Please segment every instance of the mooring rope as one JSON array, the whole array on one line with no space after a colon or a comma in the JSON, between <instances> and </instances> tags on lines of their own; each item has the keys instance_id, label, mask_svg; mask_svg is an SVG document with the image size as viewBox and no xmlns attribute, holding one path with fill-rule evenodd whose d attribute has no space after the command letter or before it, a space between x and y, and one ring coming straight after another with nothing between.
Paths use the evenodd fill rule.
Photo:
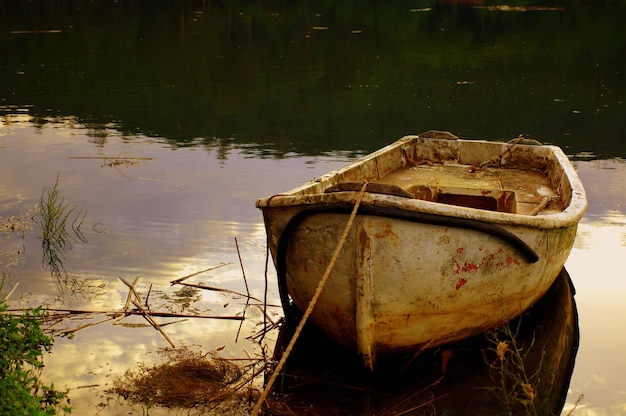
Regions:
<instances>
[{"instance_id":1,"label":"mooring rope","mask_svg":"<svg viewBox=\"0 0 626 416\"><path fill-rule=\"evenodd\" d=\"M316 304L317 301L321 294L346 240L353 222L366 190L368 182L365 180L358 194L355 204L340 240L320 282L295 332L263 391L251 413L251 416L257 416L277 378L285 364L288 357L292 350Z\"/></svg>"}]
</instances>

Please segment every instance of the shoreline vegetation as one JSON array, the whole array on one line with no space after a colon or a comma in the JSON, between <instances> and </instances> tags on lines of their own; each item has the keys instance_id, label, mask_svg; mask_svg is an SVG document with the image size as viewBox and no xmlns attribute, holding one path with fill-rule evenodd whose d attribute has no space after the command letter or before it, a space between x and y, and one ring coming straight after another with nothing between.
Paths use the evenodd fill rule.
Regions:
<instances>
[{"instance_id":1,"label":"shoreline vegetation","mask_svg":"<svg viewBox=\"0 0 626 416\"><path fill-rule=\"evenodd\" d=\"M41 323L46 317L47 312L41 307L23 310L21 314L17 315L7 312L8 307L6 301L11 292L0 298L0 355L0 414L18 416L70 414L71 410L69 403L69 389L63 390L57 390L52 382L49 386L42 382L40 377L44 366L43 359L44 353L50 352L53 346L54 336L44 331L41 327ZM7 276L4 272L0 284L0 293L7 280Z\"/></svg>"}]
</instances>

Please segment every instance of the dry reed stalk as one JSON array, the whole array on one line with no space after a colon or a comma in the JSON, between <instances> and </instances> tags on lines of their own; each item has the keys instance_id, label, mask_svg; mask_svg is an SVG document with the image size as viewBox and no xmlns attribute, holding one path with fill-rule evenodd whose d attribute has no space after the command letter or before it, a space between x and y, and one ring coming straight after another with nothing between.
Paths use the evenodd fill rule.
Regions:
<instances>
[{"instance_id":1,"label":"dry reed stalk","mask_svg":"<svg viewBox=\"0 0 626 416\"><path fill-rule=\"evenodd\" d=\"M170 285L178 284L179 283L189 278L206 272L211 271L224 266L232 264L233 263L222 263L222 264L196 272L177 279L170 281Z\"/></svg>"},{"instance_id":2,"label":"dry reed stalk","mask_svg":"<svg viewBox=\"0 0 626 416\"><path fill-rule=\"evenodd\" d=\"M227 293L254 300L262 304L262 301L252 296L249 296L245 294L235 291L229 289L216 287L197 284L187 283L181 282L176 284L186 286L193 287L206 290L222 292Z\"/></svg>"},{"instance_id":3,"label":"dry reed stalk","mask_svg":"<svg viewBox=\"0 0 626 416\"><path fill-rule=\"evenodd\" d=\"M124 308L125 311L128 311L132 298L133 294L135 296L137 300L141 300L138 294L135 289L135 286L138 282L142 275L138 275L135 279L131 285L125 278L119 277L119 278L129 289Z\"/></svg>"},{"instance_id":4,"label":"dry reed stalk","mask_svg":"<svg viewBox=\"0 0 626 416\"><path fill-rule=\"evenodd\" d=\"M119 325L124 327L139 328L152 327L152 325L150 324L138 324L124 323L120 323ZM169 322L159 324L161 328L178 323L187 321L187 319L180 319L180 320Z\"/></svg>"},{"instance_id":5,"label":"dry reed stalk","mask_svg":"<svg viewBox=\"0 0 626 416\"><path fill-rule=\"evenodd\" d=\"M133 310L124 311L88 310L62 309L60 308L46 308L45 311L52 312L58 312L69 315L94 314L113 315L117 316L130 315L142 315L144 312ZM158 312L154 311L149 313L154 317L177 318L194 318L211 319L234 320L239 321L245 319L240 316L199 315L189 314L183 314L167 312ZM23 309L11 308L6 310L9 312L23 312ZM55 318L58 316L55 315L48 318Z\"/></svg>"},{"instance_id":6,"label":"dry reed stalk","mask_svg":"<svg viewBox=\"0 0 626 416\"><path fill-rule=\"evenodd\" d=\"M440 383L444 378L444 376L442 376L430 384L415 392L412 392L403 399L386 408L379 416L395 415L399 415L412 414L416 410L421 408L425 406L432 405L436 401L448 395L447 393L438 397L432 397L428 400L415 405L410 408L403 410L398 410L401 406L405 405L410 401L420 395L426 392Z\"/></svg>"},{"instance_id":7,"label":"dry reed stalk","mask_svg":"<svg viewBox=\"0 0 626 416\"><path fill-rule=\"evenodd\" d=\"M132 303L141 311L143 316L155 329L159 331L166 340L172 347L172 348L176 348L174 343L161 328L159 325L141 305L138 301L132 299Z\"/></svg>"},{"instance_id":8,"label":"dry reed stalk","mask_svg":"<svg viewBox=\"0 0 626 416\"><path fill-rule=\"evenodd\" d=\"M1 300L6 300L10 297L17 287L19 283L20 282L16 282L12 287L7 293L7 294L2 297Z\"/></svg>"},{"instance_id":9,"label":"dry reed stalk","mask_svg":"<svg viewBox=\"0 0 626 416\"><path fill-rule=\"evenodd\" d=\"M273 306L278 308L281 305L272 305L262 304L264 305L258 304L252 304L249 306L254 306L262 312L265 318L264 321L264 327L268 326L266 325L268 320L271 325L269 326L274 326L278 323L272 319L267 313L267 306Z\"/></svg>"},{"instance_id":10,"label":"dry reed stalk","mask_svg":"<svg viewBox=\"0 0 626 416\"><path fill-rule=\"evenodd\" d=\"M147 308L149 305L149 299L152 289L152 284L150 284L147 295L146 296L144 303Z\"/></svg>"},{"instance_id":11,"label":"dry reed stalk","mask_svg":"<svg viewBox=\"0 0 626 416\"><path fill-rule=\"evenodd\" d=\"M234 386L232 388L233 391L237 391L244 387L245 385L250 384L264 371L266 367L262 366L255 371L247 378L240 382Z\"/></svg>"},{"instance_id":12,"label":"dry reed stalk","mask_svg":"<svg viewBox=\"0 0 626 416\"><path fill-rule=\"evenodd\" d=\"M247 297L246 298L246 303L243 312L243 316L245 317L247 309L249 305L250 299L251 298L244 267L237 239L238 238L234 237L235 243L243 278L246 290ZM241 321L235 338L235 342L238 342L239 336L243 325L243 321Z\"/></svg>"},{"instance_id":13,"label":"dry reed stalk","mask_svg":"<svg viewBox=\"0 0 626 416\"><path fill-rule=\"evenodd\" d=\"M62 336L66 336L74 334L79 331L83 329L85 329L113 320L118 320L122 318L123 318L123 314L122 316L109 316L108 318L95 322L94 322L80 326L70 330L63 331L60 333Z\"/></svg>"},{"instance_id":14,"label":"dry reed stalk","mask_svg":"<svg viewBox=\"0 0 626 416\"><path fill-rule=\"evenodd\" d=\"M247 337L247 339L252 340L256 340L256 342L260 345L266 334L275 329L279 327L281 323L280 322L275 322L269 321L273 323L270 326L264 325L264 327L256 333Z\"/></svg>"},{"instance_id":15,"label":"dry reed stalk","mask_svg":"<svg viewBox=\"0 0 626 416\"><path fill-rule=\"evenodd\" d=\"M234 237L236 248L243 277L247 295L248 298L250 298L250 294L249 287L247 281L242 259L241 254L239 248L238 242L236 237Z\"/></svg>"},{"instance_id":16,"label":"dry reed stalk","mask_svg":"<svg viewBox=\"0 0 626 416\"><path fill-rule=\"evenodd\" d=\"M264 289L263 314L264 318L263 323L263 330L262 335L258 341L260 344L264 338L266 333L268 332L267 327L267 322L268 318L274 326L274 323L269 317L267 313L267 309L268 279L269 252L269 237L266 237L266 253L264 273Z\"/></svg>"},{"instance_id":17,"label":"dry reed stalk","mask_svg":"<svg viewBox=\"0 0 626 416\"><path fill-rule=\"evenodd\" d=\"M573 406L571 410L568 412L566 416L572 416L574 412L578 407L583 400L584 398L584 394L580 394Z\"/></svg>"},{"instance_id":18,"label":"dry reed stalk","mask_svg":"<svg viewBox=\"0 0 626 416\"><path fill-rule=\"evenodd\" d=\"M409 368L413 361L425 351L429 348L434 341L435 340L430 340L421 346L411 357L403 366L402 369L403 371Z\"/></svg>"}]
</instances>

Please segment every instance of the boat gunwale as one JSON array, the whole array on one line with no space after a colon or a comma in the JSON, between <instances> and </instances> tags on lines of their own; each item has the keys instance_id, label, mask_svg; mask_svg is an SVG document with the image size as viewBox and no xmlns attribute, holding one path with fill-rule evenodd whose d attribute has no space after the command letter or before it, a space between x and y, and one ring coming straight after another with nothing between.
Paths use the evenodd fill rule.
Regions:
<instances>
[{"instance_id":1,"label":"boat gunwale","mask_svg":"<svg viewBox=\"0 0 626 416\"><path fill-rule=\"evenodd\" d=\"M491 211L460 206L442 204L435 202L392 195L371 193L366 193L361 204L393 207L408 210L489 222L506 225L523 226L541 229L555 229L576 226L586 211L587 201L583 186L568 158L559 147L551 145L532 145L518 144L518 146L547 155L562 169L562 173L567 179L561 179L560 184L567 182L571 191L571 196L568 204L561 212L535 216L531 215ZM365 166L369 163L377 163L376 159L399 148L403 152L407 145L414 147L417 140L456 142L459 146L464 143L499 145L506 151L508 143L502 142L459 139L455 140L422 138L418 135L410 135L402 138L382 148L299 186L285 193L259 199L256 202L256 206L264 211L281 208L293 208L316 204L354 203L356 192L350 191L323 193L323 189L340 181L335 180L361 165ZM322 192L315 192L316 188Z\"/></svg>"}]
</instances>

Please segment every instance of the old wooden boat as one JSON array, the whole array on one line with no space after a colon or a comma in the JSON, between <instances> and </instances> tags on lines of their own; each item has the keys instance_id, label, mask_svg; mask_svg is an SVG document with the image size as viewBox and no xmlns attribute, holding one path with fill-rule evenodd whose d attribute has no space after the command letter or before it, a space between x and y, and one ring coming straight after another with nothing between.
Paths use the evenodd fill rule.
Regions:
<instances>
[{"instance_id":1,"label":"old wooden boat","mask_svg":"<svg viewBox=\"0 0 626 416\"><path fill-rule=\"evenodd\" d=\"M460 139L447 132L431 131L420 135L407 136L338 170L326 174L290 191L258 200L256 204L263 212L269 247L276 267L281 300L286 311L291 301L302 311L306 310L338 245L358 196L363 197L345 243L310 316L311 321L331 338L361 354L366 367L374 368L378 356L422 349L461 340L493 328L519 315L537 301L549 288L564 265L573 244L578 224L587 207L586 195L577 174L561 149L520 137L508 143ZM362 183L367 184L363 195Z\"/></svg>"}]
</instances>

